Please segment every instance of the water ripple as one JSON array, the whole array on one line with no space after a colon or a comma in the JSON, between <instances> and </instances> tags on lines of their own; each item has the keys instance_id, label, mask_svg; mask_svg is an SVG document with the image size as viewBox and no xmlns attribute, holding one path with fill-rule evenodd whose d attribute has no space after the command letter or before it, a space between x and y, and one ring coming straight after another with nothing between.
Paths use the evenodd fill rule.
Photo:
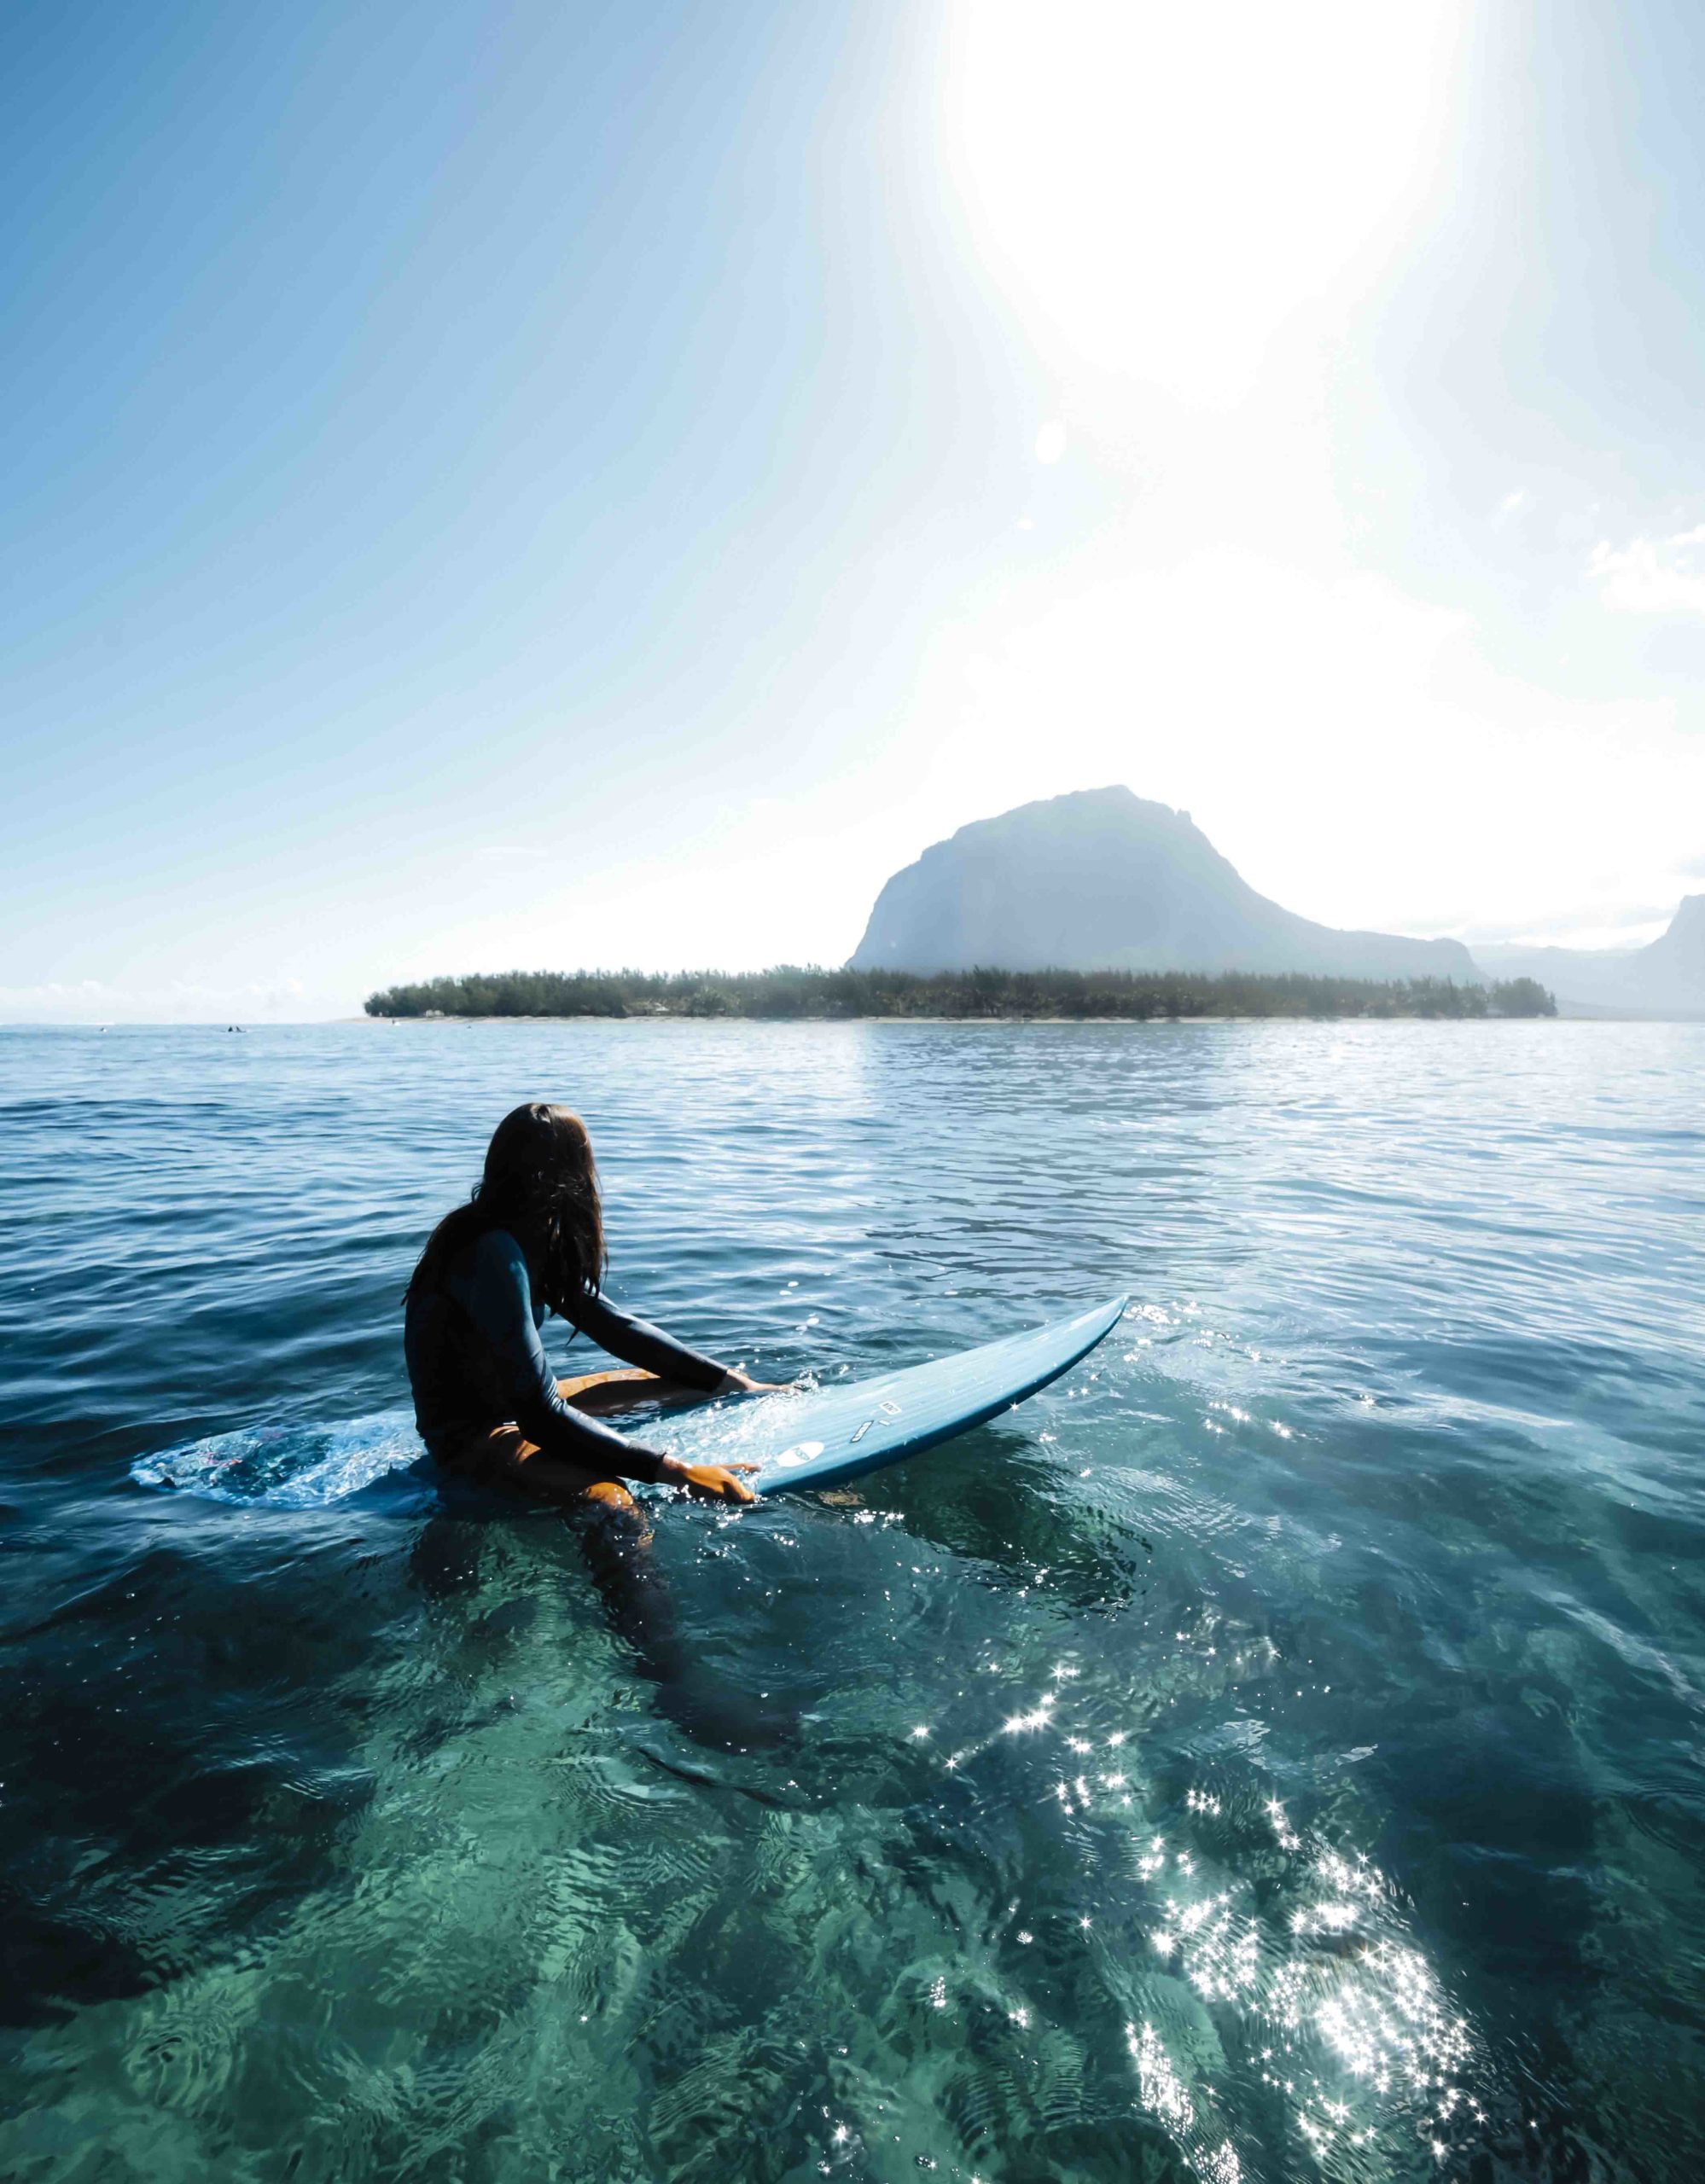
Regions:
<instances>
[{"instance_id":1,"label":"water ripple","mask_svg":"<svg viewBox=\"0 0 1705 2184\"><path fill-rule=\"evenodd\" d=\"M591 1025L0 1035L0 1497L10 1746L0 1820L9 1971L0 2015L0 2165L21 2179L358 2176L963 2179L1644 2179L1705 2172L1704 1504L1700 1491L1705 1030L1615 1025L1000 1026ZM582 1106L605 1166L616 1294L767 1375L879 1371L1125 1288L1139 1302L1104 1350L1033 1404L918 1461L815 1503L664 1513L653 1554L685 1666L661 1682L640 1629L571 1526L476 1519L401 1484L311 1507L329 1478L378 1480L413 1457L398 1352L399 1292L429 1221L468 1185L492 1120L539 1094ZM230 1497L138 1493L131 1468ZM783 1734L720 1733L771 1710Z\"/></svg>"}]
</instances>

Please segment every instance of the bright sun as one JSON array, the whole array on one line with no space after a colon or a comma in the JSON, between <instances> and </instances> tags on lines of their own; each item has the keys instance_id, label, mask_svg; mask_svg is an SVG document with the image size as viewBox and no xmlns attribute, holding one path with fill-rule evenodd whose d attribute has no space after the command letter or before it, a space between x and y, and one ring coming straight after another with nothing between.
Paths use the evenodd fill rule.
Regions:
<instances>
[{"instance_id":1,"label":"bright sun","mask_svg":"<svg viewBox=\"0 0 1705 2184\"><path fill-rule=\"evenodd\" d=\"M1388 6L1378 0L963 0L951 16L945 131L980 253L1019 305L1039 344L1059 359L1157 382L1186 400L1215 406L1238 398L1258 372L1268 344L1295 312L1325 304L1345 281L1367 277L1434 179L1444 142L1445 95L1464 16L1453 0Z\"/></svg>"}]
</instances>

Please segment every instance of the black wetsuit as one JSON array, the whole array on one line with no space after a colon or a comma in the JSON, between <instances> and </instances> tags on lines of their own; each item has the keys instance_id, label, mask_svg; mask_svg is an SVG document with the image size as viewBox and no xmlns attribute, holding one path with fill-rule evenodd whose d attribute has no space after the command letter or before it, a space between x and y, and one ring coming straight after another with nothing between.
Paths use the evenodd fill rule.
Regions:
<instances>
[{"instance_id":1,"label":"black wetsuit","mask_svg":"<svg viewBox=\"0 0 1705 2184\"><path fill-rule=\"evenodd\" d=\"M659 1454L626 1438L563 1401L539 1336L547 1307L534 1297L526 1258L510 1232L494 1227L450 1260L439 1288L408 1298L404 1340L418 1430L435 1460L453 1462L472 1441L511 1422L543 1452L609 1474L649 1480L659 1477ZM595 1297L577 1300L572 1324L623 1361L708 1392L721 1382L724 1368Z\"/></svg>"}]
</instances>

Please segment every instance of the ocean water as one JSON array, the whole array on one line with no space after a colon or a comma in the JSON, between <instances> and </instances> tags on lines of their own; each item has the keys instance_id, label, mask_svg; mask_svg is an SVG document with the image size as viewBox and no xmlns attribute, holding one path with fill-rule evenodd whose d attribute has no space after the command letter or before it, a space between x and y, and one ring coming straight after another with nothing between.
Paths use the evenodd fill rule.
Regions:
<instances>
[{"instance_id":1,"label":"ocean water","mask_svg":"<svg viewBox=\"0 0 1705 2184\"><path fill-rule=\"evenodd\" d=\"M0 1613L6 1695L0 1769L0 2174L20 2180L239 2179L1047 2180L1691 2179L1705 2174L1705 1026L1558 1024L982 1026L616 1024L0 1033ZM658 1511L645 1598L674 1619L672 1658L624 1607L595 1536L552 1514L358 1491L329 1507L224 1502L137 1484L170 1451L242 1432L282 1484L403 1405L399 1295L428 1224L468 1186L495 1118L537 1095L579 1106L603 1161L614 1295L768 1377L882 1370L1131 1291L1132 1313L1084 1368L1001 1422L835 1498Z\"/></svg>"}]
</instances>

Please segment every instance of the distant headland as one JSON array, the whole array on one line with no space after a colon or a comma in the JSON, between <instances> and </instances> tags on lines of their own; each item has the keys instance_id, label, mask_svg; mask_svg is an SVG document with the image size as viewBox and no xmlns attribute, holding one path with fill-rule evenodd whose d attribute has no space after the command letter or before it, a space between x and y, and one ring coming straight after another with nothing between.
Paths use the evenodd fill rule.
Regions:
<instances>
[{"instance_id":1,"label":"distant headland","mask_svg":"<svg viewBox=\"0 0 1705 2184\"><path fill-rule=\"evenodd\" d=\"M858 946L844 968L783 966L754 973L514 972L394 985L368 998L367 1014L385 1018L684 1017L1026 1019L1339 1018L1545 1016L1558 1008L1539 966L1512 959L1490 978L1459 941L1335 929L1302 917L1256 892L1184 813L1117 787L1063 794L965 826L889 879L879 893Z\"/></svg>"},{"instance_id":2,"label":"distant headland","mask_svg":"<svg viewBox=\"0 0 1705 2184\"><path fill-rule=\"evenodd\" d=\"M1555 992L1563 1014L1705 1018L1705 894L1684 898L1667 932L1642 949L1600 951L1476 943L1473 955L1461 941L1335 929L1300 916L1253 890L1185 813L1114 786L1061 795L966 825L893 876L880 892L852 965L934 972L994 962L1015 970L1058 966L1081 970L1294 973L1383 980L1433 978L1462 983L1528 979Z\"/></svg>"},{"instance_id":3,"label":"distant headland","mask_svg":"<svg viewBox=\"0 0 1705 2184\"><path fill-rule=\"evenodd\" d=\"M1477 982L1481 973L1461 942L1331 928L1291 912L1254 890L1184 812L1114 787L1067 793L965 825L889 879L879 893L851 966L937 973L992 963L1014 971L1056 968L1189 973L1260 973L1381 981L1428 979Z\"/></svg>"}]
</instances>

